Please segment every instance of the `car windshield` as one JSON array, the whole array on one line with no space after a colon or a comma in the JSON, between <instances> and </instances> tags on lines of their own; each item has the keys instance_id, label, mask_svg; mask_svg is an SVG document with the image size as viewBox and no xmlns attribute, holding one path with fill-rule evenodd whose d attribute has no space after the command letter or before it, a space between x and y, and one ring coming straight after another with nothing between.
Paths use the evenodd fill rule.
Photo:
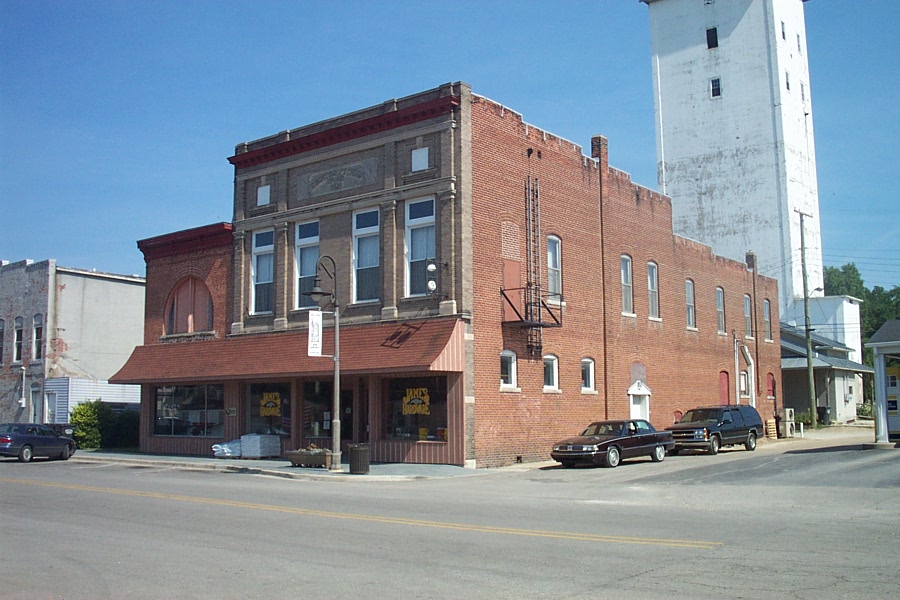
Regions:
<instances>
[{"instance_id":1,"label":"car windshield","mask_svg":"<svg viewBox=\"0 0 900 600\"><path fill-rule=\"evenodd\" d=\"M701 410L690 410L684 414L680 422L683 423L706 422L717 422L718 418L718 412L713 410L699 409Z\"/></svg>"},{"instance_id":2,"label":"car windshield","mask_svg":"<svg viewBox=\"0 0 900 600\"><path fill-rule=\"evenodd\" d=\"M620 422L616 422L612 423L593 423L584 430L582 434L584 436L607 435L617 435L621 431L622 423Z\"/></svg>"}]
</instances>

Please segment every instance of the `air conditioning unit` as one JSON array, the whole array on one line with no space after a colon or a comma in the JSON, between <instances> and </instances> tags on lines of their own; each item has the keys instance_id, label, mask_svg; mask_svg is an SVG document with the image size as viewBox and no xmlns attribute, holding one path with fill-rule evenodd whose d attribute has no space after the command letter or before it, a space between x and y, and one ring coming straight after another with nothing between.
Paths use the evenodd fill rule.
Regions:
<instances>
[{"instance_id":1,"label":"air conditioning unit","mask_svg":"<svg viewBox=\"0 0 900 600\"><path fill-rule=\"evenodd\" d=\"M784 438L789 438L795 436L795 423L792 421L781 420L779 423L779 437Z\"/></svg>"},{"instance_id":2,"label":"air conditioning unit","mask_svg":"<svg viewBox=\"0 0 900 600\"><path fill-rule=\"evenodd\" d=\"M781 421L784 422L786 421L791 422L795 422L795 408L790 408L784 407L780 412Z\"/></svg>"}]
</instances>

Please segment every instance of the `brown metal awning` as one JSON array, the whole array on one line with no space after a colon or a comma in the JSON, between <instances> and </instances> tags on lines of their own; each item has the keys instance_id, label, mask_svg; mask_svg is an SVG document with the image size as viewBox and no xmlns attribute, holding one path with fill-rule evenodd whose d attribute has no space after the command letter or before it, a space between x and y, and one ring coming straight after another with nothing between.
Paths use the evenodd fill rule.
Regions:
<instances>
[{"instance_id":1,"label":"brown metal awning","mask_svg":"<svg viewBox=\"0 0 900 600\"><path fill-rule=\"evenodd\" d=\"M121 384L162 383L327 375L333 373L334 363L330 357L308 357L307 352L307 332L303 330L255 335L249 334L222 339L137 346L126 363L109 381ZM462 372L464 364L464 323L457 319L428 320L347 326L340 327L341 346L340 367L343 374L358 374L389 372ZM323 331L323 354L333 354L333 330L329 328Z\"/></svg>"}]
</instances>

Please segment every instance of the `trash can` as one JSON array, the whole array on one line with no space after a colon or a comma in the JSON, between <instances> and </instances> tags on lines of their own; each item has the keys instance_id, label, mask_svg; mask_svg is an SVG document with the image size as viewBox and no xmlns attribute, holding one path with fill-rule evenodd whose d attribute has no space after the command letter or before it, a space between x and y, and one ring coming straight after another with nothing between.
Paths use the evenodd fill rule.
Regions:
<instances>
[{"instance_id":1,"label":"trash can","mask_svg":"<svg viewBox=\"0 0 900 600\"><path fill-rule=\"evenodd\" d=\"M817 419L819 424L827 426L831 424L831 411L830 407L817 407Z\"/></svg>"},{"instance_id":2,"label":"trash can","mask_svg":"<svg viewBox=\"0 0 900 600\"><path fill-rule=\"evenodd\" d=\"M369 446L366 444L351 444L349 447L349 474L368 474L370 466Z\"/></svg>"}]
</instances>

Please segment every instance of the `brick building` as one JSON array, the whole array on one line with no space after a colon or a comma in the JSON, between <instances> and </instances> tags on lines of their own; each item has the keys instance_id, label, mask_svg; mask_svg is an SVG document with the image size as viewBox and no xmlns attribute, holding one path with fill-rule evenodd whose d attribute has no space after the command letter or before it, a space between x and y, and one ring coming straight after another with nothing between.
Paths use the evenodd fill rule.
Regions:
<instances>
[{"instance_id":1,"label":"brick building","mask_svg":"<svg viewBox=\"0 0 900 600\"><path fill-rule=\"evenodd\" d=\"M577 145L525 123L519 113L471 92L467 84L455 83L236 147L234 221L138 242L149 265L146 338L114 380L143 385L142 450L208 454L212 444L251 432L279 434L283 450L314 444L330 447L333 360L307 356L308 292L319 274L322 287L331 292L332 266L340 314L341 430L343 443L369 442L373 461L431 462L487 467L548 458L551 444L594 420L642 415L658 426L668 426L675 413L702 403L753 403L767 419L775 413L775 382L780 380L777 284L742 263L713 256L709 247L674 235L669 199L632 183L628 175L609 166L606 138L594 137L590 157ZM328 317L322 339L326 356L333 350Z\"/></svg>"}]
</instances>

